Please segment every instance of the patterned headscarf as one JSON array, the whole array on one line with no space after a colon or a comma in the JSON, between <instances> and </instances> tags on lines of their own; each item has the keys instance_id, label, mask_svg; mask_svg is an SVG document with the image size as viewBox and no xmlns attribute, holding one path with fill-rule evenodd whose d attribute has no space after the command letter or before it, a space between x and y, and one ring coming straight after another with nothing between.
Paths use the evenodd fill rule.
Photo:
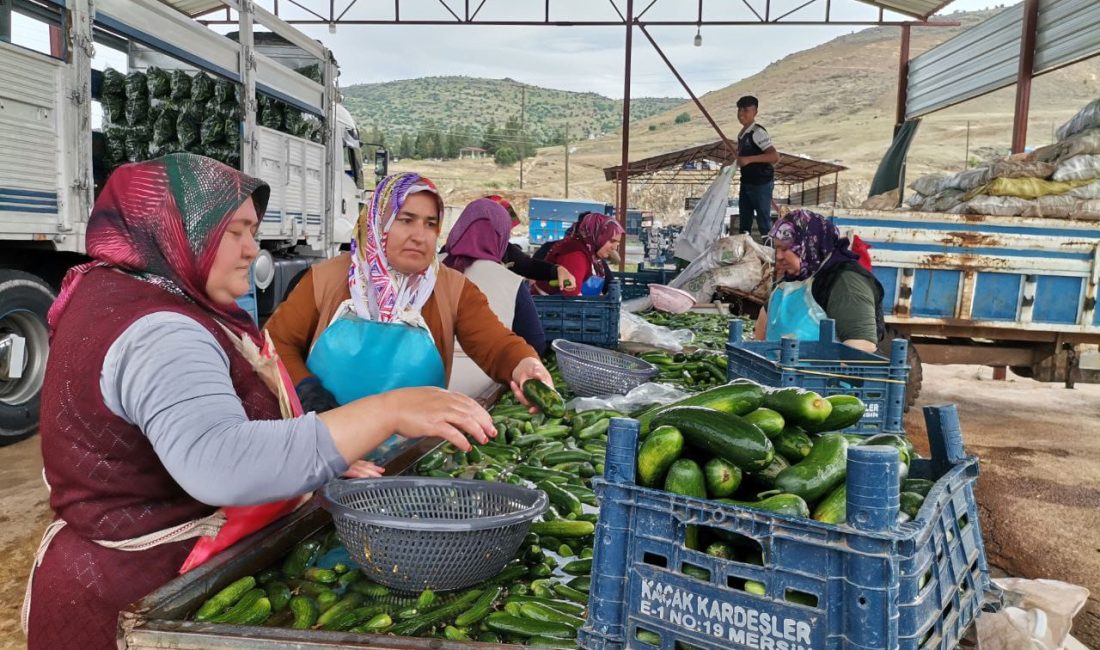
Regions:
<instances>
[{"instance_id":1,"label":"patterned headscarf","mask_svg":"<svg viewBox=\"0 0 1100 650\"><path fill-rule=\"evenodd\" d=\"M381 322L404 322L421 325L420 311L434 290L439 264L434 257L426 270L416 274L406 275L392 268L386 256L385 249L388 233L407 197L418 192L430 192L437 202L439 218L443 213L443 205L435 184L430 180L415 173L407 172L386 176L376 186L370 202L361 212L351 243L352 262L348 281L354 309L357 316L364 319Z\"/></svg>"},{"instance_id":2,"label":"patterned headscarf","mask_svg":"<svg viewBox=\"0 0 1100 650\"><path fill-rule=\"evenodd\" d=\"M86 239L87 254L95 260L75 267L66 274L60 295L51 308L48 317L51 328L55 326L84 275L96 266L116 268L185 298L211 313L214 317L239 335L249 335L256 343L260 342L257 326L246 312L235 304L223 305L215 302L206 294L205 287L223 235L232 215L250 198L254 201L257 215L264 215L270 192L268 184L210 158L180 153L144 162L123 165L113 172L96 202L88 221Z\"/></svg>"},{"instance_id":3,"label":"patterned headscarf","mask_svg":"<svg viewBox=\"0 0 1100 650\"><path fill-rule=\"evenodd\" d=\"M624 235L625 231L619 223L610 217L599 213L589 212L581 216L580 220L572 227L571 238L578 240L583 244L589 255L594 268L603 270L603 260L599 258L597 254L600 249L617 235Z\"/></svg>"},{"instance_id":4,"label":"patterned headscarf","mask_svg":"<svg viewBox=\"0 0 1100 650\"><path fill-rule=\"evenodd\" d=\"M836 226L820 214L804 209L797 209L777 220L768 234L774 241L783 243L799 256L801 262L800 273L796 276L785 276L787 281L804 280L822 271L845 262L858 260L858 255L849 249L850 241L841 236Z\"/></svg>"},{"instance_id":5,"label":"patterned headscarf","mask_svg":"<svg viewBox=\"0 0 1100 650\"><path fill-rule=\"evenodd\" d=\"M507 248L511 226L510 217L501 205L488 198L474 200L466 207L449 233L446 244L447 256L442 263L463 273L474 261L483 260L501 262Z\"/></svg>"}]
</instances>

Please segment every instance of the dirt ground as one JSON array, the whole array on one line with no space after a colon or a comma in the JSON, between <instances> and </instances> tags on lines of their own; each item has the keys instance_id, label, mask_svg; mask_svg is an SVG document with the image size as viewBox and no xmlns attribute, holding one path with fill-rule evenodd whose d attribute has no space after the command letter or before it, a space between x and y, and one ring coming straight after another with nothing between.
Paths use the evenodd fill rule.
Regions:
<instances>
[{"instance_id":1,"label":"dirt ground","mask_svg":"<svg viewBox=\"0 0 1100 650\"><path fill-rule=\"evenodd\" d=\"M1013 576L1055 578L1089 587L1093 596L1075 621L1073 634L1088 647L1100 648L1100 447L1100 386L1079 386L1075 390L1013 377L1003 382L992 381L991 369L961 366L925 367L923 391L918 406L957 402L967 451L982 457L978 491L982 528L991 562ZM41 476L41 459L37 437L0 450L0 559L0 649L25 647L19 627L19 614L28 570L41 534L50 517ZM906 426L918 446L927 454L925 427L919 407L909 413Z\"/></svg>"}]
</instances>

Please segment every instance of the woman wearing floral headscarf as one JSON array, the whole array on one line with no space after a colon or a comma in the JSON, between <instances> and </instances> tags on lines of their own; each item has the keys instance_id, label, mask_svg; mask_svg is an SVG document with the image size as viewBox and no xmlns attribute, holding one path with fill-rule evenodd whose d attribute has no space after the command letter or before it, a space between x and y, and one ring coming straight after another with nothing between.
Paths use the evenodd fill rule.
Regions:
<instances>
[{"instance_id":1,"label":"woman wearing floral headscarf","mask_svg":"<svg viewBox=\"0 0 1100 650\"><path fill-rule=\"evenodd\" d=\"M361 215L353 238L351 252L314 266L273 315L266 326L307 410L322 411L362 396L406 386L446 386L450 375L456 338L470 357L495 381L510 385L517 397L526 404L519 386L530 377L552 384L552 379L533 349L500 323L491 310L484 294L458 271L441 265L436 258L443 206L433 182L414 173L399 173L382 179Z\"/></svg>"},{"instance_id":2,"label":"woman wearing floral headscarf","mask_svg":"<svg viewBox=\"0 0 1100 650\"><path fill-rule=\"evenodd\" d=\"M88 221L87 250L92 262L71 269L49 314L51 349L43 390L44 414L40 428L44 470L56 518L45 531L32 571L22 616L30 648L116 648L119 610L222 549L297 507L304 496L337 475L376 476L380 469L358 460L394 434L442 436L468 450L466 435L484 443L493 430L489 415L469 398L436 389L412 389L360 400L324 414L303 414L285 372L270 346L235 300L249 291L249 268L258 251L254 235L270 194L268 185L208 158L175 153L156 160L119 167L110 177Z\"/></svg>"},{"instance_id":3,"label":"woman wearing floral headscarf","mask_svg":"<svg viewBox=\"0 0 1100 650\"><path fill-rule=\"evenodd\" d=\"M546 261L564 266L577 281L572 287L564 288L551 287L547 282L536 283L536 287L542 294L558 294L572 296L591 293L606 292L610 279L606 261L618 247L625 232L621 225L612 218L602 214L590 212L583 215L566 238L553 245L546 256Z\"/></svg>"},{"instance_id":4,"label":"woman wearing floral headscarf","mask_svg":"<svg viewBox=\"0 0 1100 650\"><path fill-rule=\"evenodd\" d=\"M758 339L778 340L787 334L806 340L816 340L818 334L817 323L826 317L835 321L837 338L847 344L863 351L874 352L885 334L882 306L884 291L877 279L859 264L859 255L850 250L849 240L841 236L835 225L821 215L808 210L801 209L793 211L777 220L769 233L776 251L776 273L782 277L773 294L766 309L761 310L756 331Z\"/></svg>"}]
</instances>

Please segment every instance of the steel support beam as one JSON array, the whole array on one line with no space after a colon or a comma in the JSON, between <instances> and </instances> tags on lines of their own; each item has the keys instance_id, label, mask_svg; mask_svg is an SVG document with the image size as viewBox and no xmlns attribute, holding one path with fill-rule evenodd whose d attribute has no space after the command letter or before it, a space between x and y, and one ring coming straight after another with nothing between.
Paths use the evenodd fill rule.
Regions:
<instances>
[{"instance_id":1,"label":"steel support beam","mask_svg":"<svg viewBox=\"0 0 1100 650\"><path fill-rule=\"evenodd\" d=\"M11 26L12 0L0 0L0 41L11 42Z\"/></svg>"},{"instance_id":2,"label":"steel support beam","mask_svg":"<svg viewBox=\"0 0 1100 650\"><path fill-rule=\"evenodd\" d=\"M737 146L729 140L720 127L707 110L671 62L645 27L640 25L640 30L644 34L660 57L665 63L676 78L688 94L696 106L717 133L732 156L737 156Z\"/></svg>"},{"instance_id":3,"label":"steel support beam","mask_svg":"<svg viewBox=\"0 0 1100 650\"><path fill-rule=\"evenodd\" d=\"M634 15L634 0L626 0L624 75L624 90L622 116L622 140L621 163L618 198L616 217L625 232L627 217L629 181L629 148L631 92L632 39ZM619 272L625 271L626 245L626 238L625 233L621 240L619 248Z\"/></svg>"},{"instance_id":4,"label":"steel support beam","mask_svg":"<svg viewBox=\"0 0 1100 650\"><path fill-rule=\"evenodd\" d=\"M1024 151L1026 144L1031 88L1034 68L1034 63L1038 18L1039 0L1025 0L1022 27L1018 77L1017 82L1012 141L1012 153L1020 153Z\"/></svg>"},{"instance_id":5,"label":"steel support beam","mask_svg":"<svg viewBox=\"0 0 1100 650\"><path fill-rule=\"evenodd\" d=\"M908 97L908 77L910 57L911 25L902 25L901 30L901 36L899 58L899 66L897 88L897 97L895 123L895 128L905 122L906 108Z\"/></svg>"}]
</instances>

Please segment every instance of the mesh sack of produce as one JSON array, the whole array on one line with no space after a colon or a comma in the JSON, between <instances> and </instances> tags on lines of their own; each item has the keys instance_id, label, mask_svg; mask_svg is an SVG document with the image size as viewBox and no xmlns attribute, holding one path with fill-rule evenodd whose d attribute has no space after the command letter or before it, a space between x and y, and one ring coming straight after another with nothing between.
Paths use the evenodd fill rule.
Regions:
<instances>
[{"instance_id":1,"label":"mesh sack of produce","mask_svg":"<svg viewBox=\"0 0 1100 650\"><path fill-rule=\"evenodd\" d=\"M136 162L146 160L150 158L150 137L149 128L145 126L130 126L126 131L125 139L126 157L129 162Z\"/></svg>"},{"instance_id":2,"label":"mesh sack of produce","mask_svg":"<svg viewBox=\"0 0 1100 650\"><path fill-rule=\"evenodd\" d=\"M131 72L126 76L125 87L125 91L127 102L132 102L139 99L147 102L149 97L148 94L147 80L146 75L142 72Z\"/></svg>"},{"instance_id":3,"label":"mesh sack of produce","mask_svg":"<svg viewBox=\"0 0 1100 650\"><path fill-rule=\"evenodd\" d=\"M322 83L323 82L321 70L319 64L315 64L295 69L298 73L318 83Z\"/></svg>"},{"instance_id":4,"label":"mesh sack of produce","mask_svg":"<svg viewBox=\"0 0 1100 650\"><path fill-rule=\"evenodd\" d=\"M125 119L126 91L126 75L108 67L104 72L100 99L104 112L104 116L107 121L118 123Z\"/></svg>"},{"instance_id":5,"label":"mesh sack of produce","mask_svg":"<svg viewBox=\"0 0 1100 650\"><path fill-rule=\"evenodd\" d=\"M1056 167L1053 163L1036 160L1004 159L995 163L991 167L991 178L1036 178L1049 179L1054 172Z\"/></svg>"},{"instance_id":6,"label":"mesh sack of produce","mask_svg":"<svg viewBox=\"0 0 1100 650\"><path fill-rule=\"evenodd\" d=\"M146 71L148 93L150 98L164 100L170 98L172 88L171 83L171 75L169 72L156 67L150 67Z\"/></svg>"},{"instance_id":7,"label":"mesh sack of produce","mask_svg":"<svg viewBox=\"0 0 1100 650\"><path fill-rule=\"evenodd\" d=\"M963 202L964 191L956 189L946 189L926 198L924 203L922 209L930 212L948 212L959 204Z\"/></svg>"},{"instance_id":8,"label":"mesh sack of produce","mask_svg":"<svg viewBox=\"0 0 1100 650\"><path fill-rule=\"evenodd\" d=\"M239 149L240 145L240 130L241 126L239 118L235 116L225 117L224 123L225 145L234 149Z\"/></svg>"},{"instance_id":9,"label":"mesh sack of produce","mask_svg":"<svg viewBox=\"0 0 1100 650\"><path fill-rule=\"evenodd\" d=\"M236 85L229 81L224 79L218 78L215 82L213 94L213 100L218 104L224 104L237 101L237 89Z\"/></svg>"},{"instance_id":10,"label":"mesh sack of produce","mask_svg":"<svg viewBox=\"0 0 1100 650\"><path fill-rule=\"evenodd\" d=\"M201 105L190 103L180 106L176 127L177 133L177 140L182 147L189 151L191 147L200 142L200 134L203 118L203 114Z\"/></svg>"},{"instance_id":11,"label":"mesh sack of produce","mask_svg":"<svg viewBox=\"0 0 1100 650\"><path fill-rule=\"evenodd\" d=\"M1100 99L1095 99L1087 105L1072 118L1056 130L1056 136L1058 140L1064 140L1072 136L1092 128L1100 127Z\"/></svg>"},{"instance_id":12,"label":"mesh sack of produce","mask_svg":"<svg viewBox=\"0 0 1100 650\"><path fill-rule=\"evenodd\" d=\"M1076 198L1084 200L1100 199L1100 180L1097 180L1085 185L1070 190L1067 194Z\"/></svg>"},{"instance_id":13,"label":"mesh sack of produce","mask_svg":"<svg viewBox=\"0 0 1100 650\"><path fill-rule=\"evenodd\" d=\"M1082 154L1061 160L1053 175L1054 181L1072 181L1085 180L1090 181L1100 178L1100 154Z\"/></svg>"},{"instance_id":14,"label":"mesh sack of produce","mask_svg":"<svg viewBox=\"0 0 1100 650\"><path fill-rule=\"evenodd\" d=\"M221 144L205 148L205 155L228 165L235 167L239 166L239 150L235 149L224 144Z\"/></svg>"},{"instance_id":15,"label":"mesh sack of produce","mask_svg":"<svg viewBox=\"0 0 1100 650\"><path fill-rule=\"evenodd\" d=\"M204 103L208 101L212 98L215 84L213 79L205 73L200 72L191 79L191 92L190 99L195 103Z\"/></svg>"},{"instance_id":16,"label":"mesh sack of produce","mask_svg":"<svg viewBox=\"0 0 1100 650\"><path fill-rule=\"evenodd\" d=\"M1070 217L1080 200L1066 194L1062 195L1050 195L1041 197L1033 201L1020 215L1027 217L1066 218Z\"/></svg>"},{"instance_id":17,"label":"mesh sack of produce","mask_svg":"<svg viewBox=\"0 0 1100 650\"><path fill-rule=\"evenodd\" d=\"M1078 187L1089 184L1091 180L1054 181L1037 178L999 178L993 180L972 194L982 194L994 196L1016 197L1027 199L1035 199L1042 196L1062 194Z\"/></svg>"},{"instance_id":18,"label":"mesh sack of produce","mask_svg":"<svg viewBox=\"0 0 1100 650\"><path fill-rule=\"evenodd\" d=\"M977 167L977 168L965 170L951 175L946 181L947 187L968 192L978 188L989 182L991 178L990 167Z\"/></svg>"},{"instance_id":19,"label":"mesh sack of produce","mask_svg":"<svg viewBox=\"0 0 1100 650\"><path fill-rule=\"evenodd\" d=\"M980 195L973 198L966 203L969 213L996 216L1015 216L1019 215L1032 206L1033 201L1011 196L996 196Z\"/></svg>"},{"instance_id":20,"label":"mesh sack of produce","mask_svg":"<svg viewBox=\"0 0 1100 650\"><path fill-rule=\"evenodd\" d=\"M132 98L128 97L125 109L125 120L128 125L133 127L146 125L149 121L149 113L150 105L147 98Z\"/></svg>"},{"instance_id":21,"label":"mesh sack of produce","mask_svg":"<svg viewBox=\"0 0 1100 650\"><path fill-rule=\"evenodd\" d=\"M927 196L918 192L916 192L910 196L906 203L911 208L915 210L921 210L927 198Z\"/></svg>"},{"instance_id":22,"label":"mesh sack of produce","mask_svg":"<svg viewBox=\"0 0 1100 650\"><path fill-rule=\"evenodd\" d=\"M119 125L109 125L104 130L104 134L106 142L106 153L105 158L107 162L111 167L115 167L127 161L126 142L127 127Z\"/></svg>"},{"instance_id":23,"label":"mesh sack of produce","mask_svg":"<svg viewBox=\"0 0 1100 650\"><path fill-rule=\"evenodd\" d=\"M1100 127L1084 131L1056 144L1058 155L1057 162L1076 156L1084 154L1100 154Z\"/></svg>"},{"instance_id":24,"label":"mesh sack of produce","mask_svg":"<svg viewBox=\"0 0 1100 650\"><path fill-rule=\"evenodd\" d=\"M870 210L890 210L896 208L899 203L899 192L897 188L888 192L870 197L861 203L860 208Z\"/></svg>"},{"instance_id":25,"label":"mesh sack of produce","mask_svg":"<svg viewBox=\"0 0 1100 650\"><path fill-rule=\"evenodd\" d=\"M261 102L266 104L259 121L265 127L280 130L283 128L285 107L283 103L265 96L261 98Z\"/></svg>"},{"instance_id":26,"label":"mesh sack of produce","mask_svg":"<svg viewBox=\"0 0 1100 650\"><path fill-rule=\"evenodd\" d=\"M172 70L170 80L171 90L169 98L172 102L179 103L189 101L191 97L191 87L192 81L191 76L182 70Z\"/></svg>"},{"instance_id":27,"label":"mesh sack of produce","mask_svg":"<svg viewBox=\"0 0 1100 650\"><path fill-rule=\"evenodd\" d=\"M304 126L302 137L306 138L314 142L321 142L322 126L320 119L312 115L306 115L303 120Z\"/></svg>"},{"instance_id":28,"label":"mesh sack of produce","mask_svg":"<svg viewBox=\"0 0 1100 650\"><path fill-rule=\"evenodd\" d=\"M930 174L919 177L910 184L910 188L917 192L926 196L931 196L949 188L947 183L950 176L943 174Z\"/></svg>"},{"instance_id":29,"label":"mesh sack of produce","mask_svg":"<svg viewBox=\"0 0 1100 650\"><path fill-rule=\"evenodd\" d=\"M284 121L283 128L286 133L301 137L305 136L304 129L303 112L290 106L286 106L284 112Z\"/></svg>"},{"instance_id":30,"label":"mesh sack of produce","mask_svg":"<svg viewBox=\"0 0 1100 650\"><path fill-rule=\"evenodd\" d=\"M177 123L179 115L178 109L171 105L165 105L160 108L160 114L153 123L152 140L155 147L162 147L177 142Z\"/></svg>"},{"instance_id":31,"label":"mesh sack of produce","mask_svg":"<svg viewBox=\"0 0 1100 650\"><path fill-rule=\"evenodd\" d=\"M200 140L204 146L208 146L222 144L225 138L225 119L223 114L219 112L214 112L206 115L202 122L200 130Z\"/></svg>"}]
</instances>

